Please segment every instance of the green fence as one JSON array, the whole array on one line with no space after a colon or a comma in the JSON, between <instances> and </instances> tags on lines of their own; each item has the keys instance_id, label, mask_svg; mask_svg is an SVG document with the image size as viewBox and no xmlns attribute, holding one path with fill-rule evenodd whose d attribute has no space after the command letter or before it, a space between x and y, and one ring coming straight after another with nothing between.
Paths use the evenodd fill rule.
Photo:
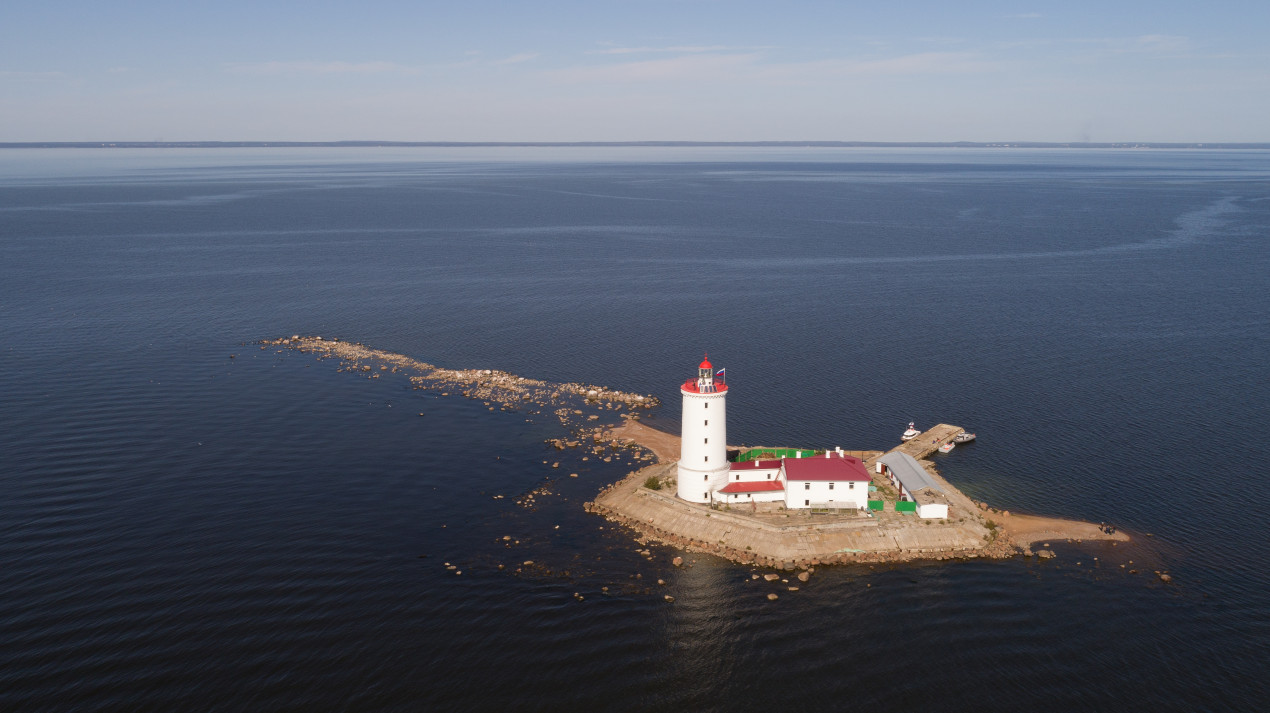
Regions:
<instances>
[{"instance_id":1,"label":"green fence","mask_svg":"<svg viewBox=\"0 0 1270 713\"><path fill-rule=\"evenodd\" d=\"M737 462L743 462L763 459L798 458L800 453L802 457L810 457L816 455L814 450L788 448L760 449L755 448L744 451L737 456Z\"/></svg>"},{"instance_id":2,"label":"green fence","mask_svg":"<svg viewBox=\"0 0 1270 713\"><path fill-rule=\"evenodd\" d=\"M895 507L896 512L916 512L917 504L915 501L897 501Z\"/></svg>"},{"instance_id":3,"label":"green fence","mask_svg":"<svg viewBox=\"0 0 1270 713\"><path fill-rule=\"evenodd\" d=\"M873 511L882 511L884 508L884 501L880 500L869 500L868 505L869 509Z\"/></svg>"}]
</instances>

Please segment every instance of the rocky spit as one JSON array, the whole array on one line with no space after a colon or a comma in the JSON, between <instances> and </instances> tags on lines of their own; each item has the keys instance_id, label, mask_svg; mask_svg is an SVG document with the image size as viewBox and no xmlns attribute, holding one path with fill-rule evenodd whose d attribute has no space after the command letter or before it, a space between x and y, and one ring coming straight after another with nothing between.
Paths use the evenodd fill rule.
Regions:
<instances>
[{"instance_id":1,"label":"rocky spit","mask_svg":"<svg viewBox=\"0 0 1270 713\"><path fill-rule=\"evenodd\" d=\"M403 355L372 348L363 344L319 336L294 336L261 341L261 350L273 347L313 354L322 359L339 359L339 371L351 372L378 379L382 373L404 373L416 388L439 392L446 396L454 394L482 402L493 410L519 410L535 414L550 410L565 427L578 429L609 416L608 421L617 420L618 416L653 407L661 403L655 397L611 389L605 386L577 383L557 383L524 377L496 369L446 369Z\"/></svg>"},{"instance_id":2,"label":"rocky spit","mask_svg":"<svg viewBox=\"0 0 1270 713\"><path fill-rule=\"evenodd\" d=\"M1013 526L1010 514L966 498L965 523L893 528L870 538L826 532L836 528L816 525L773 527L734 513L720 513L647 490L643 485L651 475L668 484L667 492L673 492L675 463L662 456L661 462L645 466L603 489L584 509L635 532L639 541L661 543L687 552L709 554L742 564L788 570L831 564L901 562L919 560L999 559L1020 555L1047 558L1055 555L1046 548L1034 553L1028 546L1042 535L1056 539L1129 539L1126 535L1099 536L1083 531L1073 538L1062 528L1095 527L1090 523L1031 517L1027 527ZM653 461L656 457L640 442L643 429L615 428L615 422L639 420L637 411L660 405L657 398L584 383L557 383L524 377L496 369L446 369L406 356L335 338L293 335L288 338L262 340L260 349L292 350L339 361L338 370L376 379L385 373L404 374L416 388L480 401L492 410L518 411L530 414L552 413L573 436L548 440L556 449L582 449L607 462L631 450L636 461ZM533 509L537 499L552 494L548 483L515 499L516 505ZM729 520L725 538L717 539L719 520ZM1004 522L987 527L989 516Z\"/></svg>"}]
</instances>

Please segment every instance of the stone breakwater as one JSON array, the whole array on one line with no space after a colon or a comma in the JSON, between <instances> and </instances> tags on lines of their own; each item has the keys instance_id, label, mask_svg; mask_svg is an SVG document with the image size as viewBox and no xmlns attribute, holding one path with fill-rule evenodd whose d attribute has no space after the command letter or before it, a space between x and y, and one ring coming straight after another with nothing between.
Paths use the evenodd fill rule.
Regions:
<instances>
[{"instance_id":1,"label":"stone breakwater","mask_svg":"<svg viewBox=\"0 0 1270 713\"><path fill-rule=\"evenodd\" d=\"M379 378L382 373L404 373L416 388L437 391L446 397L452 393L483 402L492 409L515 410L539 413L549 410L567 427L580 427L587 422L601 421L600 411L609 411L613 421L620 415L654 407L660 403L655 397L616 390L604 386L579 383L557 383L524 377L496 369L446 369L403 355L371 348L363 344L318 336L293 336L285 338L261 341L261 350L273 347L313 354L322 359L340 360L339 370L361 374L369 378ZM582 408L597 411L588 415Z\"/></svg>"},{"instance_id":2,"label":"stone breakwater","mask_svg":"<svg viewBox=\"0 0 1270 713\"><path fill-rule=\"evenodd\" d=\"M742 564L783 569L805 568L830 564L902 562L921 559L942 560L1012 557L1021 551L1004 531L986 525L981 517L967 517L964 522L928 526L917 521L901 526L885 525L873 518L831 521L820 525L776 525L738 514L680 501L672 495L648 489L644 484L652 479L664 482L673 480L676 463L662 463L643 468L604 489L583 508L637 533L639 537L690 552L709 554Z\"/></svg>"},{"instance_id":3,"label":"stone breakwater","mask_svg":"<svg viewBox=\"0 0 1270 713\"><path fill-rule=\"evenodd\" d=\"M612 432L648 447L659 444L660 463L644 468L603 489L584 509L636 532L641 537L691 552L707 553L740 563L788 569L828 564L901 562L914 560L999 559L1019 555L1052 558L1048 543L1033 553L1031 545L1049 540L1129 540L1123 532L1108 533L1093 523L1012 513L971 500L939 474L933 462L923 459L962 430L958 427L942 423L895 449L912 455L944 492L949 508L948 518L924 520L897 512L891 504L898 495L886 477L875 473L874 465L881 451L860 451L885 509L868 514L815 515L806 510L719 508L685 502L675 497L676 464L668 457L677 439L633 422Z\"/></svg>"}]
</instances>

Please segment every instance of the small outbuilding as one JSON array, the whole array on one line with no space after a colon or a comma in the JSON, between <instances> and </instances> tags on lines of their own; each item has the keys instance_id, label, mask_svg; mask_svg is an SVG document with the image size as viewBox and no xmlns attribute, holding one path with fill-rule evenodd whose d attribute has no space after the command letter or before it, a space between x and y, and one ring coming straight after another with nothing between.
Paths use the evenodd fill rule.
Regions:
<instances>
[{"instance_id":1,"label":"small outbuilding","mask_svg":"<svg viewBox=\"0 0 1270 713\"><path fill-rule=\"evenodd\" d=\"M893 451L883 455L877 460L877 473L887 475L900 494L900 502L913 502L918 516L926 519L947 518L949 510L945 492L913 457L900 451Z\"/></svg>"}]
</instances>

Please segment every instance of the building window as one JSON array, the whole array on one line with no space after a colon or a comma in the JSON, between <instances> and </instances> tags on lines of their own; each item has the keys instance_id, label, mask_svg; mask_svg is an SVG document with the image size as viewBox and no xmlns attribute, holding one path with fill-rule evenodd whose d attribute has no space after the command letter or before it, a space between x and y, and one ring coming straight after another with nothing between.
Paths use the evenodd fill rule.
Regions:
<instances>
[{"instance_id":1,"label":"building window","mask_svg":"<svg viewBox=\"0 0 1270 713\"><path fill-rule=\"evenodd\" d=\"M709 403L710 402L705 402L704 404L704 408L708 409Z\"/></svg>"},{"instance_id":2,"label":"building window","mask_svg":"<svg viewBox=\"0 0 1270 713\"><path fill-rule=\"evenodd\" d=\"M805 506L809 506L809 500L804 500L804 504Z\"/></svg>"},{"instance_id":3,"label":"building window","mask_svg":"<svg viewBox=\"0 0 1270 713\"><path fill-rule=\"evenodd\" d=\"M703 480L708 482L709 478L709 475L707 474L705 475L703 475Z\"/></svg>"},{"instance_id":4,"label":"building window","mask_svg":"<svg viewBox=\"0 0 1270 713\"><path fill-rule=\"evenodd\" d=\"M849 489L854 489L854 482L850 482L849 485Z\"/></svg>"},{"instance_id":5,"label":"building window","mask_svg":"<svg viewBox=\"0 0 1270 713\"><path fill-rule=\"evenodd\" d=\"M766 477L767 477L768 480L770 480L772 476L771 473L768 473Z\"/></svg>"},{"instance_id":6,"label":"building window","mask_svg":"<svg viewBox=\"0 0 1270 713\"><path fill-rule=\"evenodd\" d=\"M830 482L828 486L829 491L830 490L834 490L835 483L831 482Z\"/></svg>"},{"instance_id":7,"label":"building window","mask_svg":"<svg viewBox=\"0 0 1270 713\"><path fill-rule=\"evenodd\" d=\"M708 499L709 493L707 492L705 493L703 493L703 499Z\"/></svg>"},{"instance_id":8,"label":"building window","mask_svg":"<svg viewBox=\"0 0 1270 713\"><path fill-rule=\"evenodd\" d=\"M805 490L809 490L810 488L810 484L811 483L807 482L803 485L805 485Z\"/></svg>"},{"instance_id":9,"label":"building window","mask_svg":"<svg viewBox=\"0 0 1270 713\"><path fill-rule=\"evenodd\" d=\"M704 438L703 441L706 444L708 444L708 438Z\"/></svg>"},{"instance_id":10,"label":"building window","mask_svg":"<svg viewBox=\"0 0 1270 713\"><path fill-rule=\"evenodd\" d=\"M707 426L708 426L708 419L704 420L704 425Z\"/></svg>"},{"instance_id":11,"label":"building window","mask_svg":"<svg viewBox=\"0 0 1270 713\"><path fill-rule=\"evenodd\" d=\"M736 481L739 481L740 479L740 474L737 474L735 478Z\"/></svg>"},{"instance_id":12,"label":"building window","mask_svg":"<svg viewBox=\"0 0 1270 713\"><path fill-rule=\"evenodd\" d=\"M704 462L708 462L708 456L704 456Z\"/></svg>"}]
</instances>

